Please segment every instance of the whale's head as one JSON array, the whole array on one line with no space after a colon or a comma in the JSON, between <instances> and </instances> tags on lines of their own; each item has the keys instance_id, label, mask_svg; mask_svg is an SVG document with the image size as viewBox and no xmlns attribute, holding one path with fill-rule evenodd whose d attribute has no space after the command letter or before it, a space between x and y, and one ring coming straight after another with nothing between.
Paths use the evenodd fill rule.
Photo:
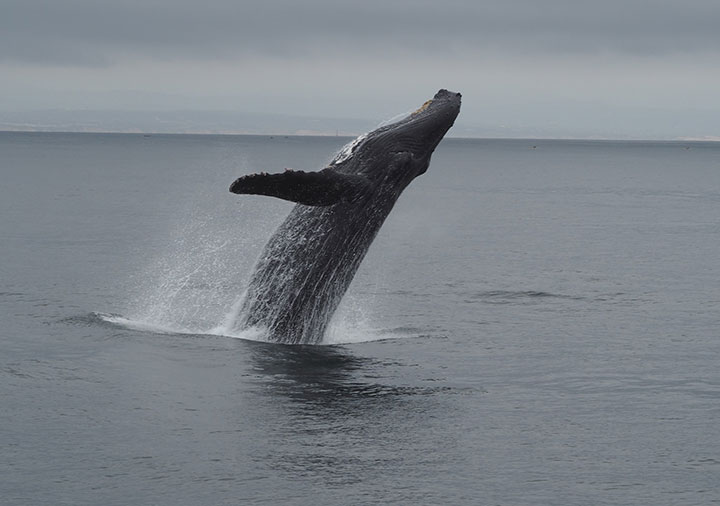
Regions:
<instances>
[{"instance_id":1,"label":"whale's head","mask_svg":"<svg viewBox=\"0 0 720 506\"><path fill-rule=\"evenodd\" d=\"M460 110L462 94L442 89L412 113L396 122L385 125L359 138L332 163L338 165L352 161L359 173L371 179L388 177L388 171L397 172L396 176L409 180L425 172L429 166L431 155L446 133L452 126Z\"/></svg>"},{"instance_id":2,"label":"whale's head","mask_svg":"<svg viewBox=\"0 0 720 506\"><path fill-rule=\"evenodd\" d=\"M432 153L447 132L452 126L459 113L461 104L461 94L443 89L436 93L434 97L426 102L410 115L396 123L388 125L388 130L380 134L398 149L407 151L417 158L429 158Z\"/></svg>"}]
</instances>

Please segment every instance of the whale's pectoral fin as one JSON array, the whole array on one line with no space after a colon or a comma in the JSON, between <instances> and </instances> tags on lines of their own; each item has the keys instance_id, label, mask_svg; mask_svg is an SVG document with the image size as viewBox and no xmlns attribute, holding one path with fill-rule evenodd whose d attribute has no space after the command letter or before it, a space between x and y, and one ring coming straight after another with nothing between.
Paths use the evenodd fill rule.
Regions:
<instances>
[{"instance_id":1,"label":"whale's pectoral fin","mask_svg":"<svg viewBox=\"0 0 720 506\"><path fill-rule=\"evenodd\" d=\"M326 206L349 201L360 195L369 184L365 176L342 174L328 168L316 172L295 171L288 169L282 173L269 174L265 173L247 175L239 178L230 186L230 192L238 194L250 194L271 196L310 206Z\"/></svg>"}]
</instances>

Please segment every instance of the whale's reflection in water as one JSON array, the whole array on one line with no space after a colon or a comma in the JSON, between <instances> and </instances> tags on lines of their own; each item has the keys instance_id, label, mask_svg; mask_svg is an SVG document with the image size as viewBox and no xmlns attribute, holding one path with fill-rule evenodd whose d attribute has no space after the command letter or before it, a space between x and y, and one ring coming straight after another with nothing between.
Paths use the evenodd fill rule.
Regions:
<instances>
[{"instance_id":1,"label":"whale's reflection in water","mask_svg":"<svg viewBox=\"0 0 720 506\"><path fill-rule=\"evenodd\" d=\"M265 435L274 447L272 453L264 456L264 466L270 462L274 469L284 471L289 478L318 480L329 485L346 485L358 482L363 474L372 473L379 480L390 470L399 467L401 458L394 449L399 444L424 452L432 459L431 438L426 437L427 433L438 434L443 403L441 397L432 394L448 389L414 385L412 379L402 377L408 365L401 362L354 355L350 349L338 346L294 346L260 343L252 343L251 352L258 394L279 413L276 419L265 427ZM400 426L406 426L408 430L398 430Z\"/></svg>"},{"instance_id":2,"label":"whale's reflection in water","mask_svg":"<svg viewBox=\"0 0 720 506\"><path fill-rule=\"evenodd\" d=\"M361 404L365 401L374 404L385 398L432 394L439 389L422 386L385 384L380 381L388 372L387 367L402 369L405 365L401 362L370 358L354 354L348 349L342 346L299 346L258 343L251 343L252 366L258 380L267 387L268 393L310 405L337 408L345 404Z\"/></svg>"}]
</instances>

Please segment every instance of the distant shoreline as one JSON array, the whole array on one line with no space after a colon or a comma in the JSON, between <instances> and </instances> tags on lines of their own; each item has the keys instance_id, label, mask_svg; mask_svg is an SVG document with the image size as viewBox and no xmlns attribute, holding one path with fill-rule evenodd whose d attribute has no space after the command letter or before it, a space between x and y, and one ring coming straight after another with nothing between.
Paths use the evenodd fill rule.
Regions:
<instances>
[{"instance_id":1,"label":"distant shoreline","mask_svg":"<svg viewBox=\"0 0 720 506\"><path fill-rule=\"evenodd\" d=\"M129 135L150 137L155 136L244 136L278 138L301 137L326 138L336 138L352 139L363 133L348 133L344 132L337 134L324 132L266 133L239 131L187 131L183 132L171 131L109 130L68 130L20 128L14 129L0 128L0 134L76 134L99 135ZM481 136L447 136L446 139L461 140L472 140L545 141L574 141L597 142L666 142L689 143L707 143L720 142L720 136L668 138L628 138L574 137L521 137Z\"/></svg>"}]
</instances>

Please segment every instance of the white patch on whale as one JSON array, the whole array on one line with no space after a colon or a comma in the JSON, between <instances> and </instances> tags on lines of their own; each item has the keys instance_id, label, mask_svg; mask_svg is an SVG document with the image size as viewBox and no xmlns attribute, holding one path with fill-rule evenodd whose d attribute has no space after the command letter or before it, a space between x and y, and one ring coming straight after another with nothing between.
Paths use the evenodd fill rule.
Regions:
<instances>
[{"instance_id":1,"label":"white patch on whale","mask_svg":"<svg viewBox=\"0 0 720 506\"><path fill-rule=\"evenodd\" d=\"M349 143L344 146L338 153L331 163L331 165L336 165L350 159L353 154L356 147L367 137L368 133L366 133L361 135Z\"/></svg>"}]
</instances>

